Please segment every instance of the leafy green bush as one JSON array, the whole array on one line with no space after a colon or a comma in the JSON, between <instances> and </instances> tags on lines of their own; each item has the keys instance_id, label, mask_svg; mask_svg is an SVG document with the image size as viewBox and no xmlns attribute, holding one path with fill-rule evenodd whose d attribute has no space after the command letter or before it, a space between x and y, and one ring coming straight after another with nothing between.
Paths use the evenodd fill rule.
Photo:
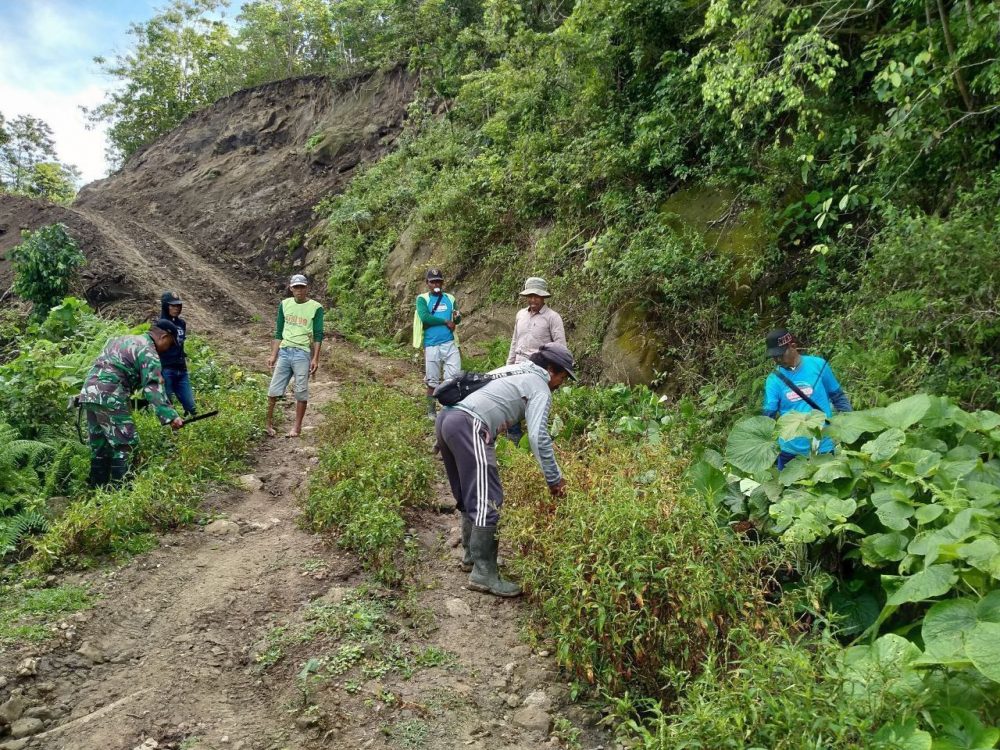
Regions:
<instances>
[{"instance_id":1,"label":"leafy green bush","mask_svg":"<svg viewBox=\"0 0 1000 750\"><path fill-rule=\"evenodd\" d=\"M882 408L834 415L825 431L841 444L837 453L795 458L779 473L773 467L777 436L819 435L825 426L822 413L790 412L776 422L761 416L737 423L726 446L725 465L719 456L707 455L717 466L703 468L700 485L712 494L723 494L732 511L749 514L760 528L778 534L788 543L814 544L834 540L844 559L881 572L884 592L876 625L885 621L901 606L908 605L908 620L913 620L913 604L960 593L980 595L998 586L1000 567L1000 415L987 411L968 413L943 398L917 395ZM741 483L727 483L727 471L734 471ZM866 589L862 594L869 601L874 592ZM872 612L870 600L864 608Z\"/></svg>"},{"instance_id":2,"label":"leafy green bush","mask_svg":"<svg viewBox=\"0 0 1000 750\"><path fill-rule=\"evenodd\" d=\"M728 438L724 457L710 451L692 473L695 486L709 499L720 500L739 517L749 517L759 532L774 534L790 545L805 545L815 562L803 566L803 573L819 583L816 563L838 574L827 586L826 608L834 617L840 636L874 635L891 627L897 632L845 651L837 677L847 698L877 699L890 709L873 742L993 747L1000 738L1000 730L991 728L1000 696L1000 674L995 657L1000 615L1000 415L989 411L966 412L945 398L920 394L879 408L833 415L828 422L820 412L791 412L776 420L756 416L737 423ZM825 433L840 443L837 452L795 458L779 473L774 467L778 438L809 437L815 441ZM962 732L987 744L951 745ZM875 695L871 691L871 681L881 681Z\"/></svg>"},{"instance_id":3,"label":"leafy green bush","mask_svg":"<svg viewBox=\"0 0 1000 750\"><path fill-rule=\"evenodd\" d=\"M106 321L93 314L83 301L68 297L62 304L52 309L46 319L39 325L30 326L19 339L19 355L12 360L0 366L0 410L11 424L27 437L36 437L47 431L66 429L77 414L66 408L68 399L80 391L87 373L110 337L130 332L126 324L116 321Z\"/></svg>"},{"instance_id":4,"label":"leafy green bush","mask_svg":"<svg viewBox=\"0 0 1000 750\"><path fill-rule=\"evenodd\" d=\"M426 419L415 400L379 384L348 384L341 389L340 398L327 407L321 442L323 446L318 470L312 475L305 511L307 522L315 530L331 530L336 532L339 544L358 553L364 565L386 584L399 583L402 574L396 561L403 542L405 523L401 514L405 507L419 507L430 499L433 467L426 440Z\"/></svg>"},{"instance_id":5,"label":"leafy green bush","mask_svg":"<svg viewBox=\"0 0 1000 750\"><path fill-rule=\"evenodd\" d=\"M21 243L8 254L13 263L15 276L14 289L16 294L33 303L33 317L37 320L43 320L51 308L58 304L68 292L70 283L77 268L86 261L76 242L69 234L66 225L58 224L46 225L34 231L23 231Z\"/></svg>"}]
</instances>

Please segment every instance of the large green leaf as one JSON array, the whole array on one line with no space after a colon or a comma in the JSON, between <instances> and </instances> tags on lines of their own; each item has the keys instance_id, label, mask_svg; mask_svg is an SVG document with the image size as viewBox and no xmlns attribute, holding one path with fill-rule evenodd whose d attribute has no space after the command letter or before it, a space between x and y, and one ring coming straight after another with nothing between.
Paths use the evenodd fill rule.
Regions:
<instances>
[{"instance_id":1,"label":"large green leaf","mask_svg":"<svg viewBox=\"0 0 1000 750\"><path fill-rule=\"evenodd\" d=\"M991 622L1000 623L1000 590L996 590L991 592L978 602L976 609L977 620L987 622Z\"/></svg>"},{"instance_id":2,"label":"large green leaf","mask_svg":"<svg viewBox=\"0 0 1000 750\"><path fill-rule=\"evenodd\" d=\"M1000 729L985 726L974 712L966 709L949 706L948 708L935 710L930 713L935 729L932 750L992 750L1000 738Z\"/></svg>"},{"instance_id":3,"label":"large green leaf","mask_svg":"<svg viewBox=\"0 0 1000 750\"><path fill-rule=\"evenodd\" d=\"M884 407L882 418L888 426L904 430L916 423L927 413L931 406L931 398L925 394L917 394Z\"/></svg>"},{"instance_id":4,"label":"large green leaf","mask_svg":"<svg viewBox=\"0 0 1000 750\"><path fill-rule=\"evenodd\" d=\"M779 451L775 439L775 421L765 416L756 416L738 422L732 430L727 441L725 453L726 460L739 470L752 474L762 473L774 465Z\"/></svg>"},{"instance_id":5,"label":"large green leaf","mask_svg":"<svg viewBox=\"0 0 1000 750\"><path fill-rule=\"evenodd\" d=\"M971 542L958 547L957 552L959 556L975 568L988 574L995 579L1000 579L1000 544L995 537L987 536L981 536Z\"/></svg>"},{"instance_id":6,"label":"large green leaf","mask_svg":"<svg viewBox=\"0 0 1000 750\"><path fill-rule=\"evenodd\" d=\"M861 549L864 563L876 568L885 562L898 562L906 556L906 548L909 541L907 536L898 532L890 532L870 535L864 538L861 543Z\"/></svg>"},{"instance_id":7,"label":"large green leaf","mask_svg":"<svg viewBox=\"0 0 1000 750\"><path fill-rule=\"evenodd\" d=\"M787 463L779 474L778 481L784 486L789 486L809 476L813 471L813 466L809 457L799 456Z\"/></svg>"},{"instance_id":8,"label":"large green leaf","mask_svg":"<svg viewBox=\"0 0 1000 750\"><path fill-rule=\"evenodd\" d=\"M849 647L841 654L841 661L845 692L854 699L865 700L888 693L898 697L914 697L923 690L923 682L912 666L921 656L921 650L905 638L894 634L888 634L877 639L870 645Z\"/></svg>"},{"instance_id":9,"label":"large green leaf","mask_svg":"<svg viewBox=\"0 0 1000 750\"><path fill-rule=\"evenodd\" d=\"M918 507L915 513L915 518L918 524L922 525L932 522L942 515L946 510L943 506L936 504L929 504Z\"/></svg>"},{"instance_id":10,"label":"large green leaf","mask_svg":"<svg viewBox=\"0 0 1000 750\"><path fill-rule=\"evenodd\" d=\"M897 607L905 603L925 601L946 594L958 579L955 569L950 564L937 564L928 567L912 576L904 577L902 584L887 600L887 605Z\"/></svg>"},{"instance_id":11,"label":"large green leaf","mask_svg":"<svg viewBox=\"0 0 1000 750\"><path fill-rule=\"evenodd\" d=\"M925 647L926 654L937 661L945 663L966 660L964 637L977 623L976 604L968 599L951 599L935 603L928 611L923 620L921 632Z\"/></svg>"},{"instance_id":12,"label":"large green leaf","mask_svg":"<svg viewBox=\"0 0 1000 750\"><path fill-rule=\"evenodd\" d=\"M814 437L818 436L823 427L827 417L822 411L813 410L808 412L790 411L780 416L777 423L779 437L784 440L792 440L799 437Z\"/></svg>"},{"instance_id":13,"label":"large green leaf","mask_svg":"<svg viewBox=\"0 0 1000 750\"><path fill-rule=\"evenodd\" d=\"M689 471L689 477L693 488L700 494L704 496L710 501L715 502L727 487L727 483L725 474L707 461L703 460L696 463Z\"/></svg>"},{"instance_id":14,"label":"large green leaf","mask_svg":"<svg viewBox=\"0 0 1000 750\"><path fill-rule=\"evenodd\" d=\"M915 720L911 719L882 726L874 735L874 745L882 750L932 750L932 738L929 733L918 728Z\"/></svg>"},{"instance_id":15,"label":"large green leaf","mask_svg":"<svg viewBox=\"0 0 1000 750\"><path fill-rule=\"evenodd\" d=\"M909 504L897 501L893 501L880 505L876 511L876 515L885 527L897 531L903 531L910 527L909 519L914 515L915 510L913 506Z\"/></svg>"},{"instance_id":16,"label":"large green leaf","mask_svg":"<svg viewBox=\"0 0 1000 750\"><path fill-rule=\"evenodd\" d=\"M873 461L879 462L887 460L893 457L898 451L905 441L905 434L901 429L893 427L887 430L874 439L866 443L861 447L861 451L865 454L871 457Z\"/></svg>"},{"instance_id":17,"label":"large green leaf","mask_svg":"<svg viewBox=\"0 0 1000 750\"><path fill-rule=\"evenodd\" d=\"M841 455L822 454L816 457L816 461L817 467L811 478L813 482L820 483L826 483L831 482L837 479L853 477L853 474L848 459Z\"/></svg>"},{"instance_id":18,"label":"large green leaf","mask_svg":"<svg viewBox=\"0 0 1000 750\"><path fill-rule=\"evenodd\" d=\"M994 622L978 622L965 639L965 650L975 667L984 675L995 682L1000 682L1000 623Z\"/></svg>"},{"instance_id":19,"label":"large green leaf","mask_svg":"<svg viewBox=\"0 0 1000 750\"><path fill-rule=\"evenodd\" d=\"M831 438L844 444L851 444L858 440L862 434L880 432L888 426L882 418L882 409L871 409L867 410L841 413L837 413L832 416L827 431Z\"/></svg>"},{"instance_id":20,"label":"large green leaf","mask_svg":"<svg viewBox=\"0 0 1000 750\"><path fill-rule=\"evenodd\" d=\"M842 498L831 495L825 495L821 498L824 502L824 512L827 518L838 523L844 523L853 514L857 507L856 501L852 498Z\"/></svg>"}]
</instances>

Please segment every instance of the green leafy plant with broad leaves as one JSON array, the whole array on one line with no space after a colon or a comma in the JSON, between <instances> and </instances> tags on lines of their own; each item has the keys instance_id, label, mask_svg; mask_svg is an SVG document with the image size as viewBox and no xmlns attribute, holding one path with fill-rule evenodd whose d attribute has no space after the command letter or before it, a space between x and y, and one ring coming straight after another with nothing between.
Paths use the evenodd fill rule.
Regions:
<instances>
[{"instance_id":1,"label":"green leafy plant with broad leaves","mask_svg":"<svg viewBox=\"0 0 1000 750\"><path fill-rule=\"evenodd\" d=\"M77 268L86 261L77 243L69 234L66 225L56 223L36 230L22 232L22 242L8 254L13 263L15 273L14 292L34 304L33 317L37 320L43 320L51 308L58 304L68 292L70 283Z\"/></svg>"},{"instance_id":2,"label":"green leafy plant with broad leaves","mask_svg":"<svg viewBox=\"0 0 1000 750\"><path fill-rule=\"evenodd\" d=\"M966 412L945 398L919 394L878 408L835 415L828 420L819 412L786 414L777 420L754 416L734 426L722 455L710 452L692 472L693 483L703 494L721 501L737 516L750 518L759 530L772 533L791 545L803 545L841 574L830 588L827 606L840 617L843 636L893 631L869 645L850 649L845 656L849 670L854 658L877 659L902 689L914 690L914 700L928 690L945 690L950 697L972 685L992 702L1000 698L1000 658L996 657L1000 621L1000 415L989 411ZM996 729L979 727L966 712L978 707L950 705L930 711L935 726L966 726L976 736L991 738L988 745L949 744L914 724L888 724L876 738L892 737L902 747L957 747L993 747L997 739ZM796 457L779 473L774 466L777 438L810 437L815 445L825 434L839 443L836 453Z\"/></svg>"}]
</instances>

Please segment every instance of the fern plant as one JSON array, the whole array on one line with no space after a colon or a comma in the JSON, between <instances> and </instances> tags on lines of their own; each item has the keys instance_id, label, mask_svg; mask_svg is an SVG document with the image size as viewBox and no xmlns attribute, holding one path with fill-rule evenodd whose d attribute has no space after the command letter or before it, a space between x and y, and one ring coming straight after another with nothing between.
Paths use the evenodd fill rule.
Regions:
<instances>
[{"instance_id":1,"label":"fern plant","mask_svg":"<svg viewBox=\"0 0 1000 750\"><path fill-rule=\"evenodd\" d=\"M17 431L8 424L0 422L0 558L14 552L29 533L47 530L48 522L42 512L45 504L46 474L50 472L55 476L56 463L49 460L58 452L54 445L41 441L21 439ZM58 483L53 478L53 487Z\"/></svg>"}]
</instances>

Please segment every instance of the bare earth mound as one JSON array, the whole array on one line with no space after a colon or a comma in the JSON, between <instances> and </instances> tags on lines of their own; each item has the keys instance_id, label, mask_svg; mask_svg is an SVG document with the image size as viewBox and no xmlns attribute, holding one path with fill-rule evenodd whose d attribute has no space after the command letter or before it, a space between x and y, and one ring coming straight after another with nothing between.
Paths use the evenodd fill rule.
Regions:
<instances>
[{"instance_id":1,"label":"bare earth mound","mask_svg":"<svg viewBox=\"0 0 1000 750\"><path fill-rule=\"evenodd\" d=\"M4 255L21 241L21 231L59 221L66 224L88 258L76 291L98 308L114 305L123 316L147 308L165 288L185 289L193 299L205 300L215 320L245 322L260 310L252 305L266 288L278 292L285 274L304 265L306 249L302 234L311 225L313 205L326 195L342 191L360 164L378 159L392 148L404 124L406 107L413 95L413 82L405 73L397 71L336 83L318 76L286 80L238 92L187 119L177 128L132 157L117 175L86 185L70 208L12 196L0 196L0 295L9 288L12 274Z\"/></svg>"}]
</instances>

